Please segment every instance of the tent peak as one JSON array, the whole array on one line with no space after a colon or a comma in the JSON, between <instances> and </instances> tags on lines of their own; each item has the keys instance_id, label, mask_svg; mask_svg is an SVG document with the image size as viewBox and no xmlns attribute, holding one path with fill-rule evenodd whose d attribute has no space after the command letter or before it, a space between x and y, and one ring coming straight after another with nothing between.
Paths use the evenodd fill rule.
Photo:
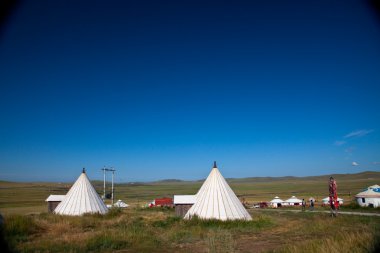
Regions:
<instances>
[{"instance_id":1,"label":"tent peak","mask_svg":"<svg viewBox=\"0 0 380 253\"><path fill-rule=\"evenodd\" d=\"M217 168L216 161L214 161L214 163L213 168Z\"/></svg>"},{"instance_id":2,"label":"tent peak","mask_svg":"<svg viewBox=\"0 0 380 253\"><path fill-rule=\"evenodd\" d=\"M86 173L86 171L84 167L82 170L82 173Z\"/></svg>"}]
</instances>

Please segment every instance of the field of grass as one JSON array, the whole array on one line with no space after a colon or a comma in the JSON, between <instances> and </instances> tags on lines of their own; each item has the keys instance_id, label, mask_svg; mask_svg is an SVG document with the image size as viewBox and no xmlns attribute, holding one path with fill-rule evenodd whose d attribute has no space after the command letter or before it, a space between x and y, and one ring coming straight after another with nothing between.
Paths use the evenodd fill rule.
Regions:
<instances>
[{"instance_id":1,"label":"field of grass","mask_svg":"<svg viewBox=\"0 0 380 253\"><path fill-rule=\"evenodd\" d=\"M196 219L188 221L175 217L173 209L143 209L134 208L126 210L114 210L105 216L95 215L86 215L82 217L67 217L44 213L35 215L9 215L5 216L4 234L11 250L22 252L176 252L377 252L380 248L380 217L342 216L333 219L327 214L306 212L294 213L264 212L260 210L250 210L253 220L248 222L238 221L221 222L213 220L209 221L203 221Z\"/></svg>"},{"instance_id":2,"label":"field of grass","mask_svg":"<svg viewBox=\"0 0 380 253\"><path fill-rule=\"evenodd\" d=\"M4 216L3 235L11 250L21 252L92 252L201 252L375 252L380 250L380 217L367 217L347 215L341 215L337 218L331 218L327 213L307 212L283 212L254 209L249 210L253 218L253 222L228 222L192 220L185 221L174 216L174 209L146 209L140 207L157 197L171 197L175 194L195 194L201 185L201 181L191 182L165 181L149 183L121 184L116 185L116 198L133 205L127 210L113 210L105 216L93 215L86 215L82 217L67 217L48 214L45 200L49 194L65 194L72 184L38 183L22 183L0 182L0 211ZM293 195L307 199L311 196L319 200L327 196L327 176L299 178L290 177L280 178L261 178L229 179L228 182L237 195L250 203L270 200L277 195L285 200ZM334 175L338 182L340 197L344 198L347 205L342 207L341 211L380 212L379 209L358 208L350 202L354 195L370 185L380 184L380 172L366 172L352 175ZM102 182L94 182L97 192L102 193ZM317 205L315 210L328 210Z\"/></svg>"},{"instance_id":3,"label":"field of grass","mask_svg":"<svg viewBox=\"0 0 380 253\"><path fill-rule=\"evenodd\" d=\"M250 204L255 202L264 201L270 201L273 197L278 196L284 200L294 195L301 199L304 198L314 197L319 205L320 200L328 195L328 191L327 182L330 175L325 176L297 178L298 177L268 178L259 178L227 179L228 182L239 198L243 199ZM4 214L18 213L22 214L29 213L38 213L47 208L44 200L51 194L66 194L73 183L17 183L0 181L0 212ZM172 197L176 194L195 194L201 186L202 181L187 182L187 181L173 182L163 181L161 182L126 184L117 184L115 188L115 200L120 199L133 206L142 206L158 197ZM339 196L343 198L348 205L354 197L354 195L371 185L380 184L380 172L363 172L365 173L333 175L337 179ZM93 183L99 194L103 192L102 183L98 181Z\"/></svg>"}]
</instances>

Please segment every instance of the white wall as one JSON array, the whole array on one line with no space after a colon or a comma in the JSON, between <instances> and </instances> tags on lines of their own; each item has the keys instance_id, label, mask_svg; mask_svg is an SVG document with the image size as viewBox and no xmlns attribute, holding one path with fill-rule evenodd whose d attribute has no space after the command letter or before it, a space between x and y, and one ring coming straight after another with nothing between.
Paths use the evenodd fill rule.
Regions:
<instances>
[{"instance_id":1,"label":"white wall","mask_svg":"<svg viewBox=\"0 0 380 253\"><path fill-rule=\"evenodd\" d=\"M375 208L380 206L380 198L365 198L357 197L356 199L358 204L361 206L367 206L372 203ZM364 198L364 203L363 201Z\"/></svg>"}]
</instances>

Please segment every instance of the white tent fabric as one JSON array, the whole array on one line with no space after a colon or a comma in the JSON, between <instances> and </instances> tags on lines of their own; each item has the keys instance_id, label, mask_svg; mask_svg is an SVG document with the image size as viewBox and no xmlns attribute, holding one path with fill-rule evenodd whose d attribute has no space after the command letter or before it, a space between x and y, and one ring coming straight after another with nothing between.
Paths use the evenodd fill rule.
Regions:
<instances>
[{"instance_id":1,"label":"white tent fabric","mask_svg":"<svg viewBox=\"0 0 380 253\"><path fill-rule=\"evenodd\" d=\"M275 198L270 201L270 205L275 208L276 208L282 205L284 201L277 196Z\"/></svg>"},{"instance_id":2,"label":"white tent fabric","mask_svg":"<svg viewBox=\"0 0 380 253\"><path fill-rule=\"evenodd\" d=\"M116 207L122 208L126 208L130 206L121 200L119 200L113 205Z\"/></svg>"},{"instance_id":3,"label":"white tent fabric","mask_svg":"<svg viewBox=\"0 0 380 253\"><path fill-rule=\"evenodd\" d=\"M234 220L238 219L245 220L251 220L252 218L242 204L219 171L214 162L214 167L206 180L196 195L196 200L194 204L185 215L184 219L190 219L194 216L197 216L202 219Z\"/></svg>"},{"instance_id":4,"label":"white tent fabric","mask_svg":"<svg viewBox=\"0 0 380 253\"><path fill-rule=\"evenodd\" d=\"M325 204L329 204L330 203L330 199L331 198L327 197L323 199L322 198L322 203ZM339 204L343 204L344 200L341 198L337 198L337 199L339 203Z\"/></svg>"},{"instance_id":5,"label":"white tent fabric","mask_svg":"<svg viewBox=\"0 0 380 253\"><path fill-rule=\"evenodd\" d=\"M78 215L82 215L86 213L96 213L105 214L108 210L102 199L101 199L92 185L89 180L84 170L83 172L71 188L64 199L57 207L54 211L56 214L67 215L71 215L73 216Z\"/></svg>"},{"instance_id":6,"label":"white tent fabric","mask_svg":"<svg viewBox=\"0 0 380 253\"><path fill-rule=\"evenodd\" d=\"M284 201L277 196L272 200L271 199L270 203L283 203Z\"/></svg>"},{"instance_id":7,"label":"white tent fabric","mask_svg":"<svg viewBox=\"0 0 380 253\"><path fill-rule=\"evenodd\" d=\"M294 196L292 196L292 197L288 199L285 201L284 200L284 204L291 205L293 205L300 204L298 205L302 204L302 200L297 198Z\"/></svg>"}]
</instances>

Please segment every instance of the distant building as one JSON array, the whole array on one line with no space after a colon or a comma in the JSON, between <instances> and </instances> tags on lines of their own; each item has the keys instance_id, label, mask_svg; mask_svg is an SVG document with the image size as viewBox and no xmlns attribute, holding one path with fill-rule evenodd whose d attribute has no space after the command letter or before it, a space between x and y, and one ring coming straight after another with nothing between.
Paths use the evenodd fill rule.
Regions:
<instances>
[{"instance_id":1,"label":"distant building","mask_svg":"<svg viewBox=\"0 0 380 253\"><path fill-rule=\"evenodd\" d=\"M290 198L285 201L284 201L283 205L294 206L298 206L302 205L302 200L297 198L294 196L293 196Z\"/></svg>"},{"instance_id":2,"label":"distant building","mask_svg":"<svg viewBox=\"0 0 380 253\"><path fill-rule=\"evenodd\" d=\"M283 205L284 201L277 196L275 198L270 201L270 205L274 208L281 207Z\"/></svg>"},{"instance_id":3,"label":"distant building","mask_svg":"<svg viewBox=\"0 0 380 253\"><path fill-rule=\"evenodd\" d=\"M173 199L171 198L158 198L154 200L154 206L165 207L173 207Z\"/></svg>"},{"instance_id":4,"label":"distant building","mask_svg":"<svg viewBox=\"0 0 380 253\"><path fill-rule=\"evenodd\" d=\"M327 197L323 199L322 200L322 206L326 205L330 205L330 199L331 198ZM337 198L337 200L339 203L339 205L343 205L344 201L342 198Z\"/></svg>"},{"instance_id":5,"label":"distant building","mask_svg":"<svg viewBox=\"0 0 380 253\"><path fill-rule=\"evenodd\" d=\"M188 210L192 207L195 202L196 198L196 195L174 195L174 203L176 216L183 217L184 217Z\"/></svg>"},{"instance_id":6,"label":"distant building","mask_svg":"<svg viewBox=\"0 0 380 253\"><path fill-rule=\"evenodd\" d=\"M363 191L359 193L355 196L358 204L361 206L365 206L372 207L377 208L375 207L380 207L380 186L378 185L369 186L369 187Z\"/></svg>"},{"instance_id":7,"label":"distant building","mask_svg":"<svg viewBox=\"0 0 380 253\"><path fill-rule=\"evenodd\" d=\"M48 212L51 213L53 212L58 205L59 204L61 203L66 196L67 195L51 195L45 200L48 204Z\"/></svg>"}]
</instances>

